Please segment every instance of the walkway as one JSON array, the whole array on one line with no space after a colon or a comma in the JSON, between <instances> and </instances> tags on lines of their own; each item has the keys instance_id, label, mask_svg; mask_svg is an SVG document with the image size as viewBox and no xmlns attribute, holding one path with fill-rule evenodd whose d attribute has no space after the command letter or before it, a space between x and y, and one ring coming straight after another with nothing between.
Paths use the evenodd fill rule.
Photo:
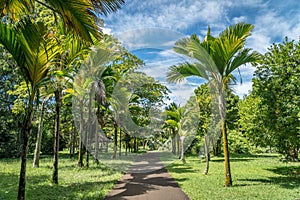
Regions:
<instances>
[{"instance_id":1,"label":"walkway","mask_svg":"<svg viewBox=\"0 0 300 200\"><path fill-rule=\"evenodd\" d=\"M138 157L137 161L132 165L128 171L128 173L124 175L120 181L118 181L114 188L104 199L107 200L189 200L189 198L181 189L176 181L170 175L165 168L163 163L159 160L160 153L154 152L149 152Z\"/></svg>"}]
</instances>

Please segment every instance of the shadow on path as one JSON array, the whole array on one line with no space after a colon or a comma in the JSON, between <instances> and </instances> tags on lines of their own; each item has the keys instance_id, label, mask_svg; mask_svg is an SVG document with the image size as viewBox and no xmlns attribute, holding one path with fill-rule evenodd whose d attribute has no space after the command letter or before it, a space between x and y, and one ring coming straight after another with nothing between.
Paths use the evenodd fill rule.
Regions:
<instances>
[{"instance_id":1,"label":"shadow on path","mask_svg":"<svg viewBox=\"0 0 300 200\"><path fill-rule=\"evenodd\" d=\"M156 200L188 200L189 198L181 189L178 184L165 169L164 164L160 161L161 153L157 152L149 152L138 157L136 162L129 168L128 173L124 175L120 181L116 184L114 188L104 199L109 200L141 199Z\"/></svg>"}]
</instances>

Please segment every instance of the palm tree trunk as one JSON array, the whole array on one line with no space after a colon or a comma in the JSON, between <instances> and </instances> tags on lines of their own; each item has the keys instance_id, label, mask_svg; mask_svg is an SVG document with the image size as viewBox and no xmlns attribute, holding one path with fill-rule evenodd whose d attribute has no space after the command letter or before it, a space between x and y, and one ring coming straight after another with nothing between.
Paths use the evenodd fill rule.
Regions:
<instances>
[{"instance_id":1,"label":"palm tree trunk","mask_svg":"<svg viewBox=\"0 0 300 200\"><path fill-rule=\"evenodd\" d=\"M176 154L176 142L175 137L176 139L176 134L174 130L172 128L171 135L172 148L172 152L175 156Z\"/></svg>"},{"instance_id":2,"label":"palm tree trunk","mask_svg":"<svg viewBox=\"0 0 300 200\"><path fill-rule=\"evenodd\" d=\"M184 155L184 142L185 136L182 136L180 137L181 141L181 159L183 163L186 163Z\"/></svg>"},{"instance_id":3,"label":"palm tree trunk","mask_svg":"<svg viewBox=\"0 0 300 200\"><path fill-rule=\"evenodd\" d=\"M225 174L225 187L227 187L232 186L232 182L230 166L230 162L228 144L227 134L226 123L226 116L225 118L226 113L226 109L225 100L223 96L221 91L219 91L218 102L219 100L219 109L221 118L222 126L223 147L224 156Z\"/></svg>"},{"instance_id":4,"label":"palm tree trunk","mask_svg":"<svg viewBox=\"0 0 300 200\"><path fill-rule=\"evenodd\" d=\"M55 125L54 142L54 153L53 168L52 181L54 184L58 184L58 162L59 144L60 126L60 113L61 105L62 93L61 89L57 89L55 92L56 108Z\"/></svg>"},{"instance_id":5,"label":"palm tree trunk","mask_svg":"<svg viewBox=\"0 0 300 200\"><path fill-rule=\"evenodd\" d=\"M94 146L95 150L95 162L98 166L99 162L98 156L99 148L99 140L98 129L98 125L97 121L94 122L95 134L95 148Z\"/></svg>"},{"instance_id":6,"label":"palm tree trunk","mask_svg":"<svg viewBox=\"0 0 300 200\"><path fill-rule=\"evenodd\" d=\"M84 124L83 111L83 103L81 99L80 101L80 121L79 140L78 157L78 165L79 167L83 167L83 144L82 137L84 130L84 126L83 128Z\"/></svg>"},{"instance_id":7,"label":"palm tree trunk","mask_svg":"<svg viewBox=\"0 0 300 200\"><path fill-rule=\"evenodd\" d=\"M207 175L209 170L210 153L209 150L207 138L207 136L204 136L204 143L205 149L206 163L206 167L203 173L203 174Z\"/></svg>"},{"instance_id":8,"label":"palm tree trunk","mask_svg":"<svg viewBox=\"0 0 300 200\"><path fill-rule=\"evenodd\" d=\"M19 182L18 193L18 200L24 200L25 198L26 177L26 168L27 156L28 144L29 136L31 132L32 128L33 108L33 103L35 95L35 88L33 88L29 100L28 106L24 120L22 125L20 139L21 137L21 165Z\"/></svg>"},{"instance_id":9,"label":"palm tree trunk","mask_svg":"<svg viewBox=\"0 0 300 200\"><path fill-rule=\"evenodd\" d=\"M180 157L180 138L178 132L179 131L176 131L176 135L177 145L177 155L179 159Z\"/></svg>"},{"instance_id":10,"label":"palm tree trunk","mask_svg":"<svg viewBox=\"0 0 300 200\"><path fill-rule=\"evenodd\" d=\"M39 122L38 131L36 142L36 145L34 155L33 167L39 167L40 148L41 148L42 131L43 123L44 113L45 99L43 99L41 106L41 113Z\"/></svg>"},{"instance_id":11,"label":"palm tree trunk","mask_svg":"<svg viewBox=\"0 0 300 200\"><path fill-rule=\"evenodd\" d=\"M122 138L122 132L120 128L119 135L119 147L120 145L119 150L119 155L121 158L121 152Z\"/></svg>"},{"instance_id":12,"label":"palm tree trunk","mask_svg":"<svg viewBox=\"0 0 300 200\"><path fill-rule=\"evenodd\" d=\"M117 124L118 123L114 122L114 150L112 158L115 159L116 158L117 150L117 142L118 134L117 136L118 128Z\"/></svg>"}]
</instances>

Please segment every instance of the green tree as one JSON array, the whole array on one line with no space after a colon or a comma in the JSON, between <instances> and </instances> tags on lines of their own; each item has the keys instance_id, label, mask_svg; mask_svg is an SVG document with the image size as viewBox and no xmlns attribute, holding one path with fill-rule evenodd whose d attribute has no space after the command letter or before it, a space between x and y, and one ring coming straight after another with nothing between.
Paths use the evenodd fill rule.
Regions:
<instances>
[{"instance_id":1,"label":"green tree","mask_svg":"<svg viewBox=\"0 0 300 200\"><path fill-rule=\"evenodd\" d=\"M53 11L53 16L55 19L59 18L63 23L55 21L63 25L66 32L71 31L77 34L86 41L93 42L92 36L99 39L101 35L96 22L95 10L100 11L101 14L116 10L125 1L121 0L79 1L69 1L53 0L44 2L40 1L24 0L26 1L2 1L0 5L0 14L1 18L5 17L5 22L1 22L0 27L0 41L9 52L22 70L25 78L30 86L28 90L30 94L26 111L25 118L21 133L22 149L21 155L22 159L20 177L18 199L25 199L26 156L27 157L28 138L31 131L32 123L34 100L39 83L44 79L47 73L49 62L56 53L50 53L51 48L54 52L55 46L50 44L51 36L42 22L34 23L28 18L22 19L15 25L11 25L9 22L17 21L25 16L33 15L35 4L36 2Z\"/></svg>"},{"instance_id":2,"label":"green tree","mask_svg":"<svg viewBox=\"0 0 300 200\"><path fill-rule=\"evenodd\" d=\"M300 42L290 41L289 42L287 37L284 42L280 44L274 44L270 47L268 52L264 55L255 72L253 82L253 95L259 98L258 107L263 117L258 120L262 122L260 124L268 130L267 134L272 136L273 145L277 148L279 152L286 156L286 158L290 158L296 160L298 159L298 152L300 144L299 141L299 118L298 118L300 110L299 104L300 100L300 82L299 78L300 74L300 65L299 61L300 53ZM258 121L257 117L253 119Z\"/></svg>"},{"instance_id":3,"label":"green tree","mask_svg":"<svg viewBox=\"0 0 300 200\"><path fill-rule=\"evenodd\" d=\"M34 101L40 82L46 77L50 64L51 59L56 55L56 48L52 40L47 38L47 30L42 23L35 23L26 17L15 25L0 23L0 43L7 49L23 72L24 77L28 85L28 90L29 98L26 106L24 119L21 130L21 164L19 188L18 199L25 199L25 190L26 168L27 153L29 136L32 128L32 121L34 109Z\"/></svg>"},{"instance_id":4,"label":"green tree","mask_svg":"<svg viewBox=\"0 0 300 200\"><path fill-rule=\"evenodd\" d=\"M18 85L19 87L22 78L20 75L20 69L16 68L16 64L13 59L5 49L1 45L0 47L0 82L0 118L1 122L0 127L0 158L7 157L14 157L19 154L18 150L19 136L18 138L19 130L19 126L22 120L24 113L14 113L14 107L10 106L15 104L18 99L19 95L12 95L11 92L13 92ZM23 100L21 104L23 111L24 104Z\"/></svg>"},{"instance_id":5,"label":"green tree","mask_svg":"<svg viewBox=\"0 0 300 200\"><path fill-rule=\"evenodd\" d=\"M232 186L227 136L226 125L226 108L224 94L229 85L232 81L236 82L236 78L232 74L233 71L245 64L257 61L259 57L258 53L253 52L248 48L244 48L246 39L250 34L254 26L250 24L239 23L228 27L217 37L211 36L209 27L206 37L202 43L195 34L188 38L184 38L176 42L174 49L177 53L193 58L195 61L192 63L187 62L176 66L171 67L168 73L168 81L173 82L178 82L189 76L197 76L210 81L211 85L214 87L218 97L219 108L222 125L222 131L225 166L225 173L226 177L225 182L225 186Z\"/></svg>"}]
</instances>

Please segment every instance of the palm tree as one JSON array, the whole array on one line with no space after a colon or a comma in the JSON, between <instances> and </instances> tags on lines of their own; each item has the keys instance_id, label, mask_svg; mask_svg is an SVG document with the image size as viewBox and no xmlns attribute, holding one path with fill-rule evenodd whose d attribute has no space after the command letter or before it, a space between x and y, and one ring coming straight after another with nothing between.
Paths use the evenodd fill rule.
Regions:
<instances>
[{"instance_id":1,"label":"palm tree","mask_svg":"<svg viewBox=\"0 0 300 200\"><path fill-rule=\"evenodd\" d=\"M2 22L0 24L0 42L11 54L17 64L21 69L28 86L29 99L27 104L25 117L22 125L21 132L21 165L19 185L18 199L25 199L25 192L26 162L29 136L32 128L32 121L34 109L34 101L39 85L46 76L52 59L56 54L57 48L53 40L47 38L47 30L42 23L35 23L26 17L15 25L6 24Z\"/></svg>"},{"instance_id":2,"label":"palm tree","mask_svg":"<svg viewBox=\"0 0 300 200\"><path fill-rule=\"evenodd\" d=\"M119 9L125 2L124 0L49 0L45 1L37 0L15 0L13 1L1 1L0 8L0 16L1 18L5 16L11 20L16 21L25 15L33 13L36 5L40 5L52 11L56 23L61 23L67 32L73 32L78 34L82 38L86 41L93 42L93 37L99 39L101 38L101 33L98 26L96 19L98 14L106 15Z\"/></svg>"},{"instance_id":3,"label":"palm tree","mask_svg":"<svg viewBox=\"0 0 300 200\"><path fill-rule=\"evenodd\" d=\"M2 1L0 4L0 15L1 19L6 18L0 24L0 42L12 55L14 59L22 70L29 87L28 92L30 93L24 121L21 132L22 150L21 155L22 159L20 177L18 199L25 199L26 160L27 156L28 139L32 126L33 109L34 105L33 102L40 82L46 77L50 61L56 53L54 53L57 46L51 44L49 35L46 34L47 30L42 22L36 23L32 23L27 17L24 21L24 17L34 13L35 2L54 12L53 16L57 24L62 23L65 31L75 33L80 36L83 40L93 43L94 38L99 39L101 35L96 19L96 12L106 15L106 14L116 10L124 3L124 0L50 0L46 1L32 0L17 0L15 1ZM8 22L18 22L13 26Z\"/></svg>"},{"instance_id":4,"label":"palm tree","mask_svg":"<svg viewBox=\"0 0 300 200\"><path fill-rule=\"evenodd\" d=\"M179 156L179 143L180 139L179 137L179 133L181 126L182 110L183 109L179 107L175 104L177 103L172 103L167 107L165 112L167 117L166 120L166 125L170 126L172 133L172 151L175 155L176 153L176 149L177 149L177 156ZM176 148L176 144L177 144L177 148Z\"/></svg>"},{"instance_id":5,"label":"palm tree","mask_svg":"<svg viewBox=\"0 0 300 200\"><path fill-rule=\"evenodd\" d=\"M259 58L259 54L255 52L251 52L251 49L244 47L247 38L251 33L254 27L253 25L244 23L239 23L228 27L217 37L211 36L209 27L206 37L202 43L195 34L188 38L183 38L176 42L174 49L177 53L193 58L194 62L188 62L175 66L171 67L168 73L168 81L173 82L177 82L182 80L186 77L193 76L197 76L202 78L208 80L212 87L215 88L218 98L219 110L222 123L222 132L224 152L225 168L226 173L225 186L231 186L232 184L228 147L226 125L226 118L225 114L226 110L224 97L223 94L225 90L229 88L229 84L236 81L236 79L232 74L233 71L245 64L257 61Z\"/></svg>"}]
</instances>

